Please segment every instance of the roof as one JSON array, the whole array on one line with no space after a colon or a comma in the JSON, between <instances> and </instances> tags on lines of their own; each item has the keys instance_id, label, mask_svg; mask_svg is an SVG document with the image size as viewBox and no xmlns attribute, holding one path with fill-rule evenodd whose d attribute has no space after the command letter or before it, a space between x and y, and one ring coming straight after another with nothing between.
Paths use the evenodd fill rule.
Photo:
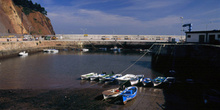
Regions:
<instances>
[{"instance_id":1,"label":"roof","mask_svg":"<svg viewBox=\"0 0 220 110\"><path fill-rule=\"evenodd\" d=\"M185 32L186 33L220 33L220 30L210 30L206 31L197 31Z\"/></svg>"}]
</instances>

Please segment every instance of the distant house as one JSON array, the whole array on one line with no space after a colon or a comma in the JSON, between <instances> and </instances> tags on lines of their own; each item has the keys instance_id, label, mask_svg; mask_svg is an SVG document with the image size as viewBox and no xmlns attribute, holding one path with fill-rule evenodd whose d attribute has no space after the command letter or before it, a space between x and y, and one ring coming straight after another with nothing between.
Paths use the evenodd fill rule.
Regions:
<instances>
[{"instance_id":1,"label":"distant house","mask_svg":"<svg viewBox=\"0 0 220 110\"><path fill-rule=\"evenodd\" d=\"M186 32L186 42L193 43L199 43L214 44L220 44L220 30L213 30L211 31L196 31Z\"/></svg>"}]
</instances>

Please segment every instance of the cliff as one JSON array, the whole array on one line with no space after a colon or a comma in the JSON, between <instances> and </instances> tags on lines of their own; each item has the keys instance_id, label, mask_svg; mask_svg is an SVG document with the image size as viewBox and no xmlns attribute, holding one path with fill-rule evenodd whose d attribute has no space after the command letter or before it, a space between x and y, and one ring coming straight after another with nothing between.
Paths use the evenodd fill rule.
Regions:
<instances>
[{"instance_id":1,"label":"cliff","mask_svg":"<svg viewBox=\"0 0 220 110\"><path fill-rule=\"evenodd\" d=\"M52 26L50 19L43 14L39 12L34 11L31 13L27 15L24 14L24 12L22 12L23 7L15 5L12 0L0 0L0 33L4 33L19 34L26 34L30 33L34 35L54 35L55 33Z\"/></svg>"}]
</instances>

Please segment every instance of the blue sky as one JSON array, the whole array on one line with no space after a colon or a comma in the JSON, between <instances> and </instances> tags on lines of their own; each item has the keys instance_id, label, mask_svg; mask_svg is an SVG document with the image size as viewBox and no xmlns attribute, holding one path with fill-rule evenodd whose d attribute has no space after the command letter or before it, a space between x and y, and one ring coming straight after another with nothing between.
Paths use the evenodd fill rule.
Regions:
<instances>
[{"instance_id":1,"label":"blue sky","mask_svg":"<svg viewBox=\"0 0 220 110\"><path fill-rule=\"evenodd\" d=\"M36 2L47 9L48 15L46 15L50 18L56 34L82 34L83 32L89 34L123 34L146 35L181 35L181 24L190 23L194 24L193 25L192 31L220 29L220 0L32 0L34 4ZM179 18L183 16L183 19ZM184 30L188 30L185 27Z\"/></svg>"}]
</instances>

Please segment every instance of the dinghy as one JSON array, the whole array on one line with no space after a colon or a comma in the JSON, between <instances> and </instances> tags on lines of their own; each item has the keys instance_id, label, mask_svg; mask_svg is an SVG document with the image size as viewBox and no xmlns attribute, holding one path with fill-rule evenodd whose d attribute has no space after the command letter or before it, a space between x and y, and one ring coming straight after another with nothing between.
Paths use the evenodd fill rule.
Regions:
<instances>
[{"instance_id":1,"label":"dinghy","mask_svg":"<svg viewBox=\"0 0 220 110\"><path fill-rule=\"evenodd\" d=\"M137 76L133 74L127 74L121 77L116 78L119 83L120 84L124 82L130 80L128 81L137 79Z\"/></svg>"},{"instance_id":2,"label":"dinghy","mask_svg":"<svg viewBox=\"0 0 220 110\"><path fill-rule=\"evenodd\" d=\"M103 76L103 81L107 82L111 82L115 81L115 79L122 76L122 74L111 74L110 76L104 77Z\"/></svg>"},{"instance_id":3,"label":"dinghy","mask_svg":"<svg viewBox=\"0 0 220 110\"><path fill-rule=\"evenodd\" d=\"M153 80L154 87L156 87L162 84L166 78L167 77L158 77Z\"/></svg>"},{"instance_id":4,"label":"dinghy","mask_svg":"<svg viewBox=\"0 0 220 110\"><path fill-rule=\"evenodd\" d=\"M92 76L97 75L99 73L92 72L87 74L81 75L81 79L84 80L84 79L88 79Z\"/></svg>"},{"instance_id":5,"label":"dinghy","mask_svg":"<svg viewBox=\"0 0 220 110\"><path fill-rule=\"evenodd\" d=\"M27 51L22 51L24 52L20 52L19 55L20 56L27 56L29 54L25 52Z\"/></svg>"},{"instance_id":6,"label":"dinghy","mask_svg":"<svg viewBox=\"0 0 220 110\"><path fill-rule=\"evenodd\" d=\"M127 74L123 76L122 77L116 78L118 80L119 84L122 82L129 80L131 83L131 85L135 85L139 83L143 80L144 76L145 75L137 75L131 74Z\"/></svg>"},{"instance_id":7,"label":"dinghy","mask_svg":"<svg viewBox=\"0 0 220 110\"><path fill-rule=\"evenodd\" d=\"M144 78L142 82L142 85L145 86L149 86L149 87L153 86L153 82L151 78Z\"/></svg>"},{"instance_id":8,"label":"dinghy","mask_svg":"<svg viewBox=\"0 0 220 110\"><path fill-rule=\"evenodd\" d=\"M126 102L136 97L138 89L136 86L131 86L127 88L120 94L120 95L122 99L121 99L123 103L124 104L128 103Z\"/></svg>"},{"instance_id":9,"label":"dinghy","mask_svg":"<svg viewBox=\"0 0 220 110\"><path fill-rule=\"evenodd\" d=\"M107 74L96 74L94 75L89 77L90 80L93 81L99 79L101 77L105 76Z\"/></svg>"},{"instance_id":10,"label":"dinghy","mask_svg":"<svg viewBox=\"0 0 220 110\"><path fill-rule=\"evenodd\" d=\"M124 88L131 86L130 81L126 81L126 82L122 84L117 88L110 89L102 92L103 96L104 99L113 98L115 98L120 95L123 91L124 90L126 89Z\"/></svg>"}]
</instances>

